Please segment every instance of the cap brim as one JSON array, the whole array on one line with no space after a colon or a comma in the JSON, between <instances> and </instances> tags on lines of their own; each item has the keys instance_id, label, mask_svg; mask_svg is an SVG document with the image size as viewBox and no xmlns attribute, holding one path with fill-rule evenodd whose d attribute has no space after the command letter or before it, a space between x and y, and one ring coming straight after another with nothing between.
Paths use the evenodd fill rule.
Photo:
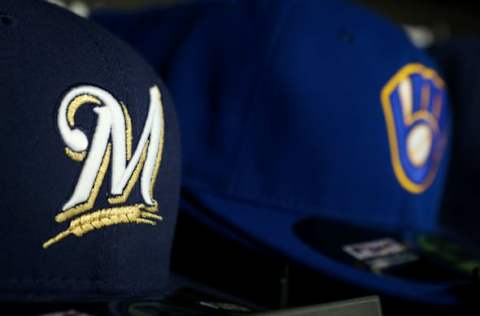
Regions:
<instances>
[{"instance_id":1,"label":"cap brim","mask_svg":"<svg viewBox=\"0 0 480 316\"><path fill-rule=\"evenodd\" d=\"M340 262L321 252L302 241L295 232L294 227L306 218L280 209L270 209L266 207L253 205L245 202L213 195L202 192L195 195L194 199L182 197L182 209L227 237L240 241L248 245L256 245L253 247L267 246L292 259L309 267L348 282L381 292L385 294L428 303L449 305L458 303L458 299L452 290L459 283L424 282L378 274Z\"/></svg>"}]
</instances>

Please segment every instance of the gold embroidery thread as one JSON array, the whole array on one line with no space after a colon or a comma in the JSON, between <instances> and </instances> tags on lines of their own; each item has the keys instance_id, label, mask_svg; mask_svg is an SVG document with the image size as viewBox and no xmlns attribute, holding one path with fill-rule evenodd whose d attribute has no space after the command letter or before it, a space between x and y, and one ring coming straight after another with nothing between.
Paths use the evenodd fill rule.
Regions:
<instances>
[{"instance_id":1,"label":"gold embroidery thread","mask_svg":"<svg viewBox=\"0 0 480 316\"><path fill-rule=\"evenodd\" d=\"M110 160L111 148L111 144L108 144L107 149L104 156L98 173L92 190L88 199L86 203L81 204L67 210L59 214L54 219L59 223L63 222L71 218L89 210L93 208L95 202L107 171Z\"/></svg>"},{"instance_id":2,"label":"gold embroidery thread","mask_svg":"<svg viewBox=\"0 0 480 316\"><path fill-rule=\"evenodd\" d=\"M76 152L66 147L65 150L65 154L71 159L78 162L81 162L85 160L87 153L86 151L78 152Z\"/></svg>"},{"instance_id":3,"label":"gold embroidery thread","mask_svg":"<svg viewBox=\"0 0 480 316\"><path fill-rule=\"evenodd\" d=\"M134 171L132 176L128 182L126 187L122 195L117 196L109 198L108 201L111 204L118 204L126 202L134 186L138 179L144 164L146 158L148 147L149 141L147 141L145 146L142 151L141 157Z\"/></svg>"},{"instance_id":4,"label":"gold embroidery thread","mask_svg":"<svg viewBox=\"0 0 480 316\"><path fill-rule=\"evenodd\" d=\"M401 165L394 119L389 97L392 91L399 85L401 81L407 78L413 73L421 73L425 79L431 79L436 86L441 89L445 87L445 83L435 71L420 64L409 64L405 66L391 79L387 83L382 90L380 98L387 126L388 138L391 156L391 162L396 176L401 185L409 192L417 194L424 192L432 183L436 175L436 169L429 173L424 182L420 184L415 183L409 179ZM438 130L438 125L437 118L423 108L413 114L408 112L404 118L405 125L409 125L417 119L422 118L430 123L434 130ZM434 101L433 108L433 113L438 117L442 110L442 101L438 98ZM426 97L424 89L422 89L422 103ZM428 96L432 93L429 89Z\"/></svg>"},{"instance_id":5,"label":"gold embroidery thread","mask_svg":"<svg viewBox=\"0 0 480 316\"><path fill-rule=\"evenodd\" d=\"M79 238L88 233L108 226L131 223L142 224L156 225L156 221L162 221L163 217L150 213L145 205L141 204L134 205L115 208L104 209L96 211L90 214L85 214L71 222L69 228L50 239L43 244L43 248L46 249L52 245L73 234Z\"/></svg>"},{"instance_id":6,"label":"gold embroidery thread","mask_svg":"<svg viewBox=\"0 0 480 316\"><path fill-rule=\"evenodd\" d=\"M61 212L55 216L55 222L62 223L71 219L68 228L43 243L42 247L46 249L71 235L81 237L93 231L114 225L131 223L137 224L155 225L164 218L152 213L160 211L158 204L154 197L154 187L162 160L164 141L164 115L160 91L157 86L150 87L150 106L143 132L134 156L133 151L132 120L125 105L107 91L94 86L82 86L71 89L65 96L59 109L58 123L60 132L66 144L65 155L74 161L85 163L73 193ZM94 110L99 116L96 129L90 144L96 144L94 150L84 150L87 137L85 133L79 129L75 129L75 115L79 108L87 104L95 105ZM106 200L113 207L107 207L93 211L98 196L105 179L108 169L112 173L110 195ZM144 177L140 184L142 191L143 203L127 205L116 205L126 203L141 175ZM127 162L132 163L132 157L135 157L136 165L128 171L122 169L122 158ZM128 181L122 184L119 179L128 176ZM113 146L125 146L125 152ZM71 148L82 148L81 152ZM125 139L121 137L124 132ZM121 194L116 193L121 190ZM89 211L93 212L82 214Z\"/></svg>"}]
</instances>

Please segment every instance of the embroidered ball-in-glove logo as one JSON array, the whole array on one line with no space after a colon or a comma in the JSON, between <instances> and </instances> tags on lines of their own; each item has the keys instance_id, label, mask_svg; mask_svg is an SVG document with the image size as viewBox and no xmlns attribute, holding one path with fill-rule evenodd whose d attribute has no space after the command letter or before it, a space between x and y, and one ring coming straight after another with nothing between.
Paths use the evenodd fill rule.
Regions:
<instances>
[{"instance_id":1,"label":"embroidered ball-in-glove logo","mask_svg":"<svg viewBox=\"0 0 480 316\"><path fill-rule=\"evenodd\" d=\"M55 219L59 223L70 221L69 227L44 243L42 248L47 248L70 235L80 237L92 231L113 225L130 223L156 225L163 218L158 215L158 204L154 198L154 187L161 162L164 142L164 116L160 90L156 85L150 89L150 104L144 126L136 149L132 152L132 122L126 107L107 91L96 86L81 86L68 90L59 107L57 120L58 128L65 145L65 154L73 160L84 164L73 192ZM92 106L92 110L97 116L96 126L91 140L79 129L75 127L75 115L79 108L87 105ZM95 209L96 200L108 169L111 175L111 185L109 189L108 208ZM128 204L128 198L139 178L142 203Z\"/></svg>"},{"instance_id":2,"label":"embroidered ball-in-glove logo","mask_svg":"<svg viewBox=\"0 0 480 316\"><path fill-rule=\"evenodd\" d=\"M408 64L392 77L383 89L381 95L381 100L386 123L392 163L395 175L402 187L412 193L421 193L428 189L435 178L439 165L444 154L447 141L447 120L446 95L444 82L435 71L420 64Z\"/></svg>"}]
</instances>

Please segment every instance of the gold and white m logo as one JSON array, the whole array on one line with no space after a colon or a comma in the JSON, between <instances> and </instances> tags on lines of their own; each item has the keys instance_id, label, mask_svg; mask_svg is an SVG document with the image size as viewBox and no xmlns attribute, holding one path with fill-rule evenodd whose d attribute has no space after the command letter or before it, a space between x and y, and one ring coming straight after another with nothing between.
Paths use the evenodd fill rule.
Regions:
<instances>
[{"instance_id":1,"label":"gold and white m logo","mask_svg":"<svg viewBox=\"0 0 480 316\"><path fill-rule=\"evenodd\" d=\"M66 146L65 151L66 155L76 161L83 162L83 167L72 195L63 206L62 210L54 219L60 223L82 215L71 221L69 228L44 243L42 247L46 248L72 234L79 237L91 231L112 225L130 223L154 225L163 218L153 213L158 212L158 205L154 198L154 186L161 162L164 140L164 113L159 89L156 85L150 89L150 104L145 124L136 149L132 152L132 122L126 107L106 90L93 86L81 86L72 89L66 94L60 105L57 122L61 136ZM97 124L91 140L79 129L75 127L75 116L79 108L87 105L93 106L93 110L97 115ZM94 208L96 200L109 166L111 177L108 202L111 207L84 214ZM139 177L143 203L125 205Z\"/></svg>"}]
</instances>

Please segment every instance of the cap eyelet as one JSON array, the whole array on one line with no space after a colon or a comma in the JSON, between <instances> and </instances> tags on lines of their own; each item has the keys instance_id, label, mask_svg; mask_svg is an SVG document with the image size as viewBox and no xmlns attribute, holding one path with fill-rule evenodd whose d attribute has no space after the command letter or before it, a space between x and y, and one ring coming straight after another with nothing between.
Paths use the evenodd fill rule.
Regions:
<instances>
[{"instance_id":1,"label":"cap eyelet","mask_svg":"<svg viewBox=\"0 0 480 316\"><path fill-rule=\"evenodd\" d=\"M10 27L14 25L15 23L15 19L11 16L3 14L0 14L0 27Z\"/></svg>"}]
</instances>

